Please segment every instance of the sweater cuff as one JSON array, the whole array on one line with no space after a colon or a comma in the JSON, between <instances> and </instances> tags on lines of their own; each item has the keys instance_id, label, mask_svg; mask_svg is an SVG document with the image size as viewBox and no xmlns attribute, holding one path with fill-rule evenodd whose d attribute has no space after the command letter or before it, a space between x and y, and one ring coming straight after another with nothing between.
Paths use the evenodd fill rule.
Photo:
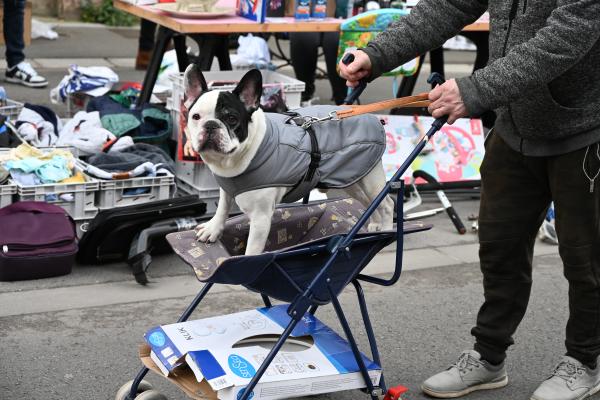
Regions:
<instances>
[{"instance_id":1,"label":"sweater cuff","mask_svg":"<svg viewBox=\"0 0 600 400\"><path fill-rule=\"evenodd\" d=\"M372 67L371 68L371 74L368 78L369 83L370 82L382 75L384 71L383 68L383 57L379 49L371 44L364 48L360 48L359 50L365 52L368 56L371 62Z\"/></svg>"},{"instance_id":2,"label":"sweater cuff","mask_svg":"<svg viewBox=\"0 0 600 400\"><path fill-rule=\"evenodd\" d=\"M462 100L470 116L479 116L490 108L482 101L483 97L480 92L475 83L472 76L459 78L456 81Z\"/></svg>"}]
</instances>

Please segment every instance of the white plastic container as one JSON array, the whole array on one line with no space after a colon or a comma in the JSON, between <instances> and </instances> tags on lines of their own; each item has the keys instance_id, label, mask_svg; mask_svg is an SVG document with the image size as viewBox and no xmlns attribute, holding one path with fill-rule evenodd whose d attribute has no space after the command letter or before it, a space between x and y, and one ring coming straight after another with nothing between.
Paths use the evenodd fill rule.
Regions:
<instances>
[{"instance_id":1,"label":"white plastic container","mask_svg":"<svg viewBox=\"0 0 600 400\"><path fill-rule=\"evenodd\" d=\"M197 195L201 199L207 204L206 215L213 215L216 211L219 198L219 188L211 190L203 190L190 184L182 179L177 178L177 187L179 191L185 194L190 195ZM237 206L234 205L234 208L237 209Z\"/></svg>"},{"instance_id":2,"label":"white plastic container","mask_svg":"<svg viewBox=\"0 0 600 400\"><path fill-rule=\"evenodd\" d=\"M99 188L99 182L92 178L86 177L89 181L82 183L64 183L46 184L31 186L23 186L17 183L17 197L19 201L37 201L55 204L65 209L70 216L75 220L94 218L97 212L95 204L95 195ZM72 201L68 201L61 197L61 195L68 195L72 196ZM57 198L49 201L49 196Z\"/></svg>"},{"instance_id":3,"label":"white plastic container","mask_svg":"<svg viewBox=\"0 0 600 400\"><path fill-rule=\"evenodd\" d=\"M177 178L196 188L203 191L212 191L216 190L218 193L219 187L213 174L207 166L203 163L189 162L177 160L176 165L176 174Z\"/></svg>"},{"instance_id":4,"label":"white plastic container","mask_svg":"<svg viewBox=\"0 0 600 400\"><path fill-rule=\"evenodd\" d=\"M17 192L17 184L9 183L4 185L0 185L0 208L7 206L13 203L13 199Z\"/></svg>"},{"instance_id":5,"label":"white plastic container","mask_svg":"<svg viewBox=\"0 0 600 400\"><path fill-rule=\"evenodd\" d=\"M139 204L172 198L175 191L175 176L169 173L164 175L153 177L138 177L120 180L99 180L100 185L96 203L99 209L106 209ZM135 190L142 190L142 193L130 193Z\"/></svg>"},{"instance_id":6,"label":"white plastic container","mask_svg":"<svg viewBox=\"0 0 600 400\"><path fill-rule=\"evenodd\" d=\"M24 105L23 103L8 99L3 100L7 104L0 106L0 114L6 116L11 121L15 122L17 119Z\"/></svg>"},{"instance_id":7,"label":"white plastic container","mask_svg":"<svg viewBox=\"0 0 600 400\"><path fill-rule=\"evenodd\" d=\"M268 70L262 70L263 84L268 85L279 84L283 85L284 99L289 109L299 108L301 103L301 95L305 88L305 83L296 79L280 73ZM172 83L172 92L171 97L167 99L166 107L171 113L173 124L173 139L178 141L179 129L179 123L180 105L184 95L183 74L174 74L169 77ZM233 71L212 71L203 73L208 85L209 89L225 91L234 89L239 81L247 71L243 70L237 70Z\"/></svg>"}]
</instances>

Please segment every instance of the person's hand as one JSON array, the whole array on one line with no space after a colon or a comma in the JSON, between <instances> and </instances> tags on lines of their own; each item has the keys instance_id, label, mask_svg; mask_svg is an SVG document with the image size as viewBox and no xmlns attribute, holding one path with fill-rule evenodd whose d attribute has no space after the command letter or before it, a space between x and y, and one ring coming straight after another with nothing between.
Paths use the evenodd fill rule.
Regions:
<instances>
[{"instance_id":1,"label":"person's hand","mask_svg":"<svg viewBox=\"0 0 600 400\"><path fill-rule=\"evenodd\" d=\"M372 66L370 58L365 52L359 50L348 52L354 54L355 58L353 62L346 66L340 59L339 66L340 76L348 81L345 83L350 87L356 87L361 79L368 77L371 73Z\"/></svg>"},{"instance_id":2,"label":"person's hand","mask_svg":"<svg viewBox=\"0 0 600 400\"><path fill-rule=\"evenodd\" d=\"M455 80L451 79L442 84L437 86L429 92L429 100L432 102L428 108L429 113L435 118L439 118L448 115L448 124L452 124L459 118L469 115L464 104L457 84Z\"/></svg>"}]
</instances>

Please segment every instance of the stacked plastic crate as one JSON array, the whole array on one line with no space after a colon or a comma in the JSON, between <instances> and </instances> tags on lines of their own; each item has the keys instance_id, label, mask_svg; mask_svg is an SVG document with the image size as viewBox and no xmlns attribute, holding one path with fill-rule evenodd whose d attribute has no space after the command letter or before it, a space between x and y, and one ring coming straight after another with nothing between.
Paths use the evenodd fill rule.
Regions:
<instances>
[{"instance_id":1,"label":"stacked plastic crate","mask_svg":"<svg viewBox=\"0 0 600 400\"><path fill-rule=\"evenodd\" d=\"M25 104L5 98L0 99L0 114L11 121L16 121L20 112L24 105ZM7 206L13 203L15 195L17 194L17 185L10 180L9 180L4 184L0 186L0 208ZM1 147L0 151L2 151Z\"/></svg>"},{"instance_id":2,"label":"stacked plastic crate","mask_svg":"<svg viewBox=\"0 0 600 400\"><path fill-rule=\"evenodd\" d=\"M187 194L196 194L207 203L207 215L215 212L219 195L219 188L211 172L206 165L200 162L194 162L182 161L178 159L176 163L176 178L178 189ZM272 71L262 71L264 87L282 86L284 99L288 108L292 109L300 107L301 95L305 88L304 83L288 76ZM183 74L171 75L172 87L172 96L167 101L167 107L171 112L174 128L173 139L177 140L179 136L179 123L181 104L184 98ZM246 71L217 71L213 72L203 72L210 90L229 91L233 90Z\"/></svg>"}]
</instances>

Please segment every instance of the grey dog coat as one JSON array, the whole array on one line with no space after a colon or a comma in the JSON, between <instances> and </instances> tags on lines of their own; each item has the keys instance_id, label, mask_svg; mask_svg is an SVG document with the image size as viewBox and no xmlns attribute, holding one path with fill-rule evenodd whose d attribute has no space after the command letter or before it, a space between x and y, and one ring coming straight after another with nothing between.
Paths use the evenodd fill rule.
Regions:
<instances>
[{"instance_id":1,"label":"grey dog coat","mask_svg":"<svg viewBox=\"0 0 600 400\"><path fill-rule=\"evenodd\" d=\"M319 164L312 177L307 175L311 161L311 137L305 129L290 122L290 116L282 114L266 113L266 133L258 150L245 172L235 177L214 176L223 190L233 197L245 192L268 187L287 187L291 188L282 199L284 203L298 201L315 188L343 188L353 184L365 176L380 162L386 146L386 135L382 124L376 116L368 114L340 120L331 120L313 124L321 158ZM325 117L331 112L342 108L333 106L313 106L294 111L302 116Z\"/></svg>"}]
</instances>

